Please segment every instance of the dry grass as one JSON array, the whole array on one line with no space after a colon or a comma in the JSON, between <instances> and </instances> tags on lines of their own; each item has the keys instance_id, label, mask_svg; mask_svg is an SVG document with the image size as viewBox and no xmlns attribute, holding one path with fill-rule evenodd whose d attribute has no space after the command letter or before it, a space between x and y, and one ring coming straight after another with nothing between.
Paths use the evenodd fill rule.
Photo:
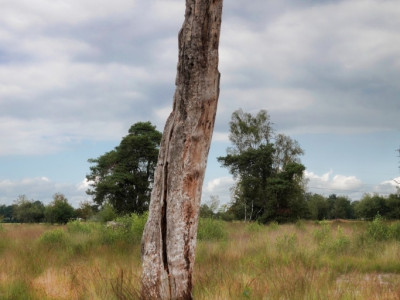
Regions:
<instances>
[{"instance_id":1,"label":"dry grass","mask_svg":"<svg viewBox=\"0 0 400 300\"><path fill-rule=\"evenodd\" d=\"M226 224L227 237L216 240L203 240L198 242L194 279L194 299L383 299L400 299L400 243L394 240L379 242L365 238L366 224L358 222L335 221L322 223L302 222L296 224L263 226L255 224L233 223ZM0 299L25 300L78 300L82 299L115 300L137 299L140 286L140 245L118 241L110 243L108 239L100 239L103 228L97 225L91 232L78 231L67 231L65 227L58 227L43 225L14 225L4 224L0 236ZM63 229L62 234L51 235L54 229Z\"/></svg>"}]
</instances>

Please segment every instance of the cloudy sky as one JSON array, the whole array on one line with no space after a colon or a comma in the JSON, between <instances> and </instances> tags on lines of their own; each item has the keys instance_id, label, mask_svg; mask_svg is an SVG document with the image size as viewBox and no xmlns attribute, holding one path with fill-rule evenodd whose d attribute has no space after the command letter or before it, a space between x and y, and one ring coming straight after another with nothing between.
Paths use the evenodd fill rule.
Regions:
<instances>
[{"instance_id":1,"label":"cloudy sky","mask_svg":"<svg viewBox=\"0 0 400 300\"><path fill-rule=\"evenodd\" d=\"M399 177L397 150L400 145L400 1L394 0L225 0L220 47L221 92L214 135L204 187L203 198L206 202L211 195L219 195L221 202L229 202L229 188L234 183L227 170L220 168L215 157L225 155L228 145L228 122L233 111L239 108L254 113L264 108L268 111L277 131L295 138L305 151L302 161L306 168L310 191L326 195L332 194L347 195L355 201L368 192L390 193L396 191L393 179ZM11 204L20 194L48 203L56 192L64 193L74 207L87 198L85 176L89 171L88 158L94 158L114 148L135 122L150 120L161 132L167 116L171 110L177 59L177 34L183 21L185 0L1 0L0 21L0 204Z\"/></svg>"}]
</instances>

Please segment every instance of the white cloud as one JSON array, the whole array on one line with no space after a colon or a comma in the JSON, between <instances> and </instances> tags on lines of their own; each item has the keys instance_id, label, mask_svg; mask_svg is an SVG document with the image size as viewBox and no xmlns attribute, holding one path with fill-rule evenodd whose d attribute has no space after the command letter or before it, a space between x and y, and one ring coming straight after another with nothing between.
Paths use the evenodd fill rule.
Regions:
<instances>
[{"instance_id":1,"label":"white cloud","mask_svg":"<svg viewBox=\"0 0 400 300\"><path fill-rule=\"evenodd\" d=\"M395 179L385 181L375 186L374 187L372 191L372 192L384 195L395 193L396 193L398 188L400 188L400 177L396 177L398 178L393 178Z\"/></svg>"},{"instance_id":2,"label":"white cloud","mask_svg":"<svg viewBox=\"0 0 400 300\"><path fill-rule=\"evenodd\" d=\"M230 202L231 200L231 188L234 186L235 182L233 178L231 177L225 176L227 177L223 177L215 178L205 183L203 187L202 198L202 202L207 202L210 198L212 196L218 196L220 201L220 204L226 204Z\"/></svg>"},{"instance_id":3,"label":"white cloud","mask_svg":"<svg viewBox=\"0 0 400 300\"><path fill-rule=\"evenodd\" d=\"M77 185L77 190L86 192L86 191L90 186L91 181L90 183L86 178L84 179L78 184Z\"/></svg>"},{"instance_id":4,"label":"white cloud","mask_svg":"<svg viewBox=\"0 0 400 300\"><path fill-rule=\"evenodd\" d=\"M155 112L156 117L160 120L165 123L169 115L171 114L172 110L172 106L165 106L167 107L158 108L160 109L155 109L154 114ZM172 99L171 102L172 104Z\"/></svg>"},{"instance_id":5,"label":"white cloud","mask_svg":"<svg viewBox=\"0 0 400 300\"><path fill-rule=\"evenodd\" d=\"M213 142L228 142L229 140L229 134L228 132L224 132L214 131L212 139Z\"/></svg>"},{"instance_id":6,"label":"white cloud","mask_svg":"<svg viewBox=\"0 0 400 300\"><path fill-rule=\"evenodd\" d=\"M286 129L298 133L351 133L376 132L393 128L393 124L400 126L400 122L393 112L400 109L398 99L398 85L395 79L399 76L400 28L400 7L396 1L359 0L319 2L312 5L286 2L286 7L280 13L268 18L250 20L247 16L231 15L224 19L221 41L221 68L223 88L221 106L230 107L230 112L239 107L248 110L266 108L286 124L280 125ZM269 3L264 5L258 4L266 12L278 4ZM386 101L386 105L375 107L381 101Z\"/></svg>"},{"instance_id":7,"label":"white cloud","mask_svg":"<svg viewBox=\"0 0 400 300\"><path fill-rule=\"evenodd\" d=\"M102 18L111 15L118 14L133 10L137 1L131 0L116 0L112 2L104 0L81 0L55 1L37 0L35 1L10 1L2 5L1 19L3 24L9 28L15 30L25 30L33 28L49 26L56 24L62 24L75 25L95 19Z\"/></svg>"},{"instance_id":8,"label":"white cloud","mask_svg":"<svg viewBox=\"0 0 400 300\"><path fill-rule=\"evenodd\" d=\"M333 171L330 171L321 175L318 175L312 172L305 171L305 178L308 179L308 190L318 194L321 194L326 196L332 194L344 195L349 197L353 200L360 200L364 194L377 193L384 196L388 195L392 193L396 193L396 187L400 187L400 184L395 182L400 182L400 177L382 182L378 184L367 184L363 182L355 176L338 175L334 175Z\"/></svg>"},{"instance_id":9,"label":"white cloud","mask_svg":"<svg viewBox=\"0 0 400 300\"><path fill-rule=\"evenodd\" d=\"M314 192L321 194L331 194L335 193L348 195L356 193L362 193L362 181L354 176L338 175L333 175L333 170L321 175L318 175L312 172L306 170L304 174L305 178L308 179L308 189Z\"/></svg>"},{"instance_id":10,"label":"white cloud","mask_svg":"<svg viewBox=\"0 0 400 300\"><path fill-rule=\"evenodd\" d=\"M61 193L65 195L71 205L78 208L80 203L89 198L85 193L84 187L87 183L85 180L78 184L61 183L53 181L46 177L37 177L35 178L26 178L19 180L7 180L9 179L0 180L0 204L10 205L17 199L19 195L26 195L30 199L42 201L45 204L51 203L54 193Z\"/></svg>"}]
</instances>

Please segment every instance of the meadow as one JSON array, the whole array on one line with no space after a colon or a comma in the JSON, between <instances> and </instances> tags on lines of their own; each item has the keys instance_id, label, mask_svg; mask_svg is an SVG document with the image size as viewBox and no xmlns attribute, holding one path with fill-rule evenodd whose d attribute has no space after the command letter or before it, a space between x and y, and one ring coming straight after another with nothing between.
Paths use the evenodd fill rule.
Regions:
<instances>
[{"instance_id":1,"label":"meadow","mask_svg":"<svg viewBox=\"0 0 400 300\"><path fill-rule=\"evenodd\" d=\"M300 221L294 224L282 224L272 223L268 225L237 222L230 223L209 219L202 219L199 228L193 291L194 299L400 299L400 223L390 223L377 218L372 222L350 221L339 220L318 222ZM112 229L100 223L72 222L62 226L39 224L0 224L0 299L19 300L58 300L91 299L118 300L137 299L140 286L141 263L140 258L140 238L146 217L134 216L119 219L123 226Z\"/></svg>"}]
</instances>

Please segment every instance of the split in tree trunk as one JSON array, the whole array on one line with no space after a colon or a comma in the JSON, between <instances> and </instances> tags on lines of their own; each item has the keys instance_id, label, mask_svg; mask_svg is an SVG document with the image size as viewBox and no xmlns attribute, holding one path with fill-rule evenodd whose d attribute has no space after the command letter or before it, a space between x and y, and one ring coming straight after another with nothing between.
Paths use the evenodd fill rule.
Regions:
<instances>
[{"instance_id":1,"label":"split in tree trunk","mask_svg":"<svg viewBox=\"0 0 400 300\"><path fill-rule=\"evenodd\" d=\"M142 259L143 263L142 286L142 299L192 299L192 274L194 264L199 211L203 181L214 124L219 93L218 51L222 9L222 0L186 0L185 20L179 35L179 56L173 110L166 123L162 139L151 199L149 216L142 239Z\"/></svg>"}]
</instances>

